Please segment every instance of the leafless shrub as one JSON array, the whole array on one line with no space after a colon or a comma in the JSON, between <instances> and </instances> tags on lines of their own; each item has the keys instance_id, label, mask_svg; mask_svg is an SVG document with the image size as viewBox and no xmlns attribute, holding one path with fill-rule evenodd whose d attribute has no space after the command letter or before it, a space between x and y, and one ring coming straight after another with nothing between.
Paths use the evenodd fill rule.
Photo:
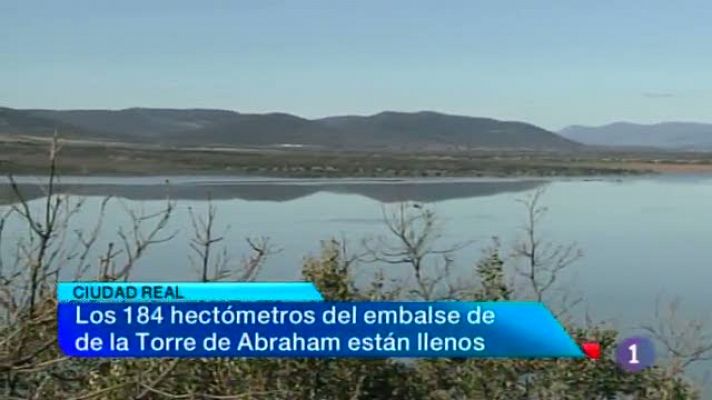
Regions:
<instances>
[{"instance_id":1,"label":"leafless shrub","mask_svg":"<svg viewBox=\"0 0 712 400\"><path fill-rule=\"evenodd\" d=\"M523 226L524 236L513 248L512 257L518 262L516 270L519 277L523 278L535 301L548 301L550 306L557 306L565 312L580 302L580 298L569 298L569 292L556 285L563 272L584 255L575 243L563 244L550 241L540 231L540 225L548 210L542 203L542 197L545 192L546 188L538 188L527 198L519 200L526 210L525 226ZM554 292L558 292L559 298L551 299Z\"/></svg>"},{"instance_id":2,"label":"leafless shrub","mask_svg":"<svg viewBox=\"0 0 712 400\"><path fill-rule=\"evenodd\" d=\"M438 298L453 298L466 288L452 280L453 276L452 269L454 261L454 254L472 243L465 242L447 246L443 248L438 247L439 243L442 238L441 223L433 210L421 204L413 203L402 203L392 210L383 209L383 219L389 235L363 241L366 251L365 261L393 265L407 265L415 281L415 288L410 291L410 295L425 300L432 300Z\"/></svg>"},{"instance_id":3,"label":"leafless shrub","mask_svg":"<svg viewBox=\"0 0 712 400\"><path fill-rule=\"evenodd\" d=\"M642 328L661 346L663 351L662 358L666 364L667 371L673 376L681 376L691 364L712 360L712 334L706 321L699 319L691 319L682 316L680 310L681 300L677 298L667 301L662 298L657 299L655 312L654 323L643 325Z\"/></svg>"},{"instance_id":4,"label":"leafless shrub","mask_svg":"<svg viewBox=\"0 0 712 400\"><path fill-rule=\"evenodd\" d=\"M124 260L123 265L117 269L114 260L107 264L110 272L106 269L102 271L101 280L128 280L131 270L137 261L146 251L149 247L170 241L176 236L177 231L165 232L169 221L175 209L175 202L168 198L164 207L154 212L147 212L142 205L138 211L129 207L124 202L120 202L130 221L130 228L119 227L117 234L124 250L113 257L121 256ZM106 253L111 256L111 251Z\"/></svg>"},{"instance_id":5,"label":"leafless shrub","mask_svg":"<svg viewBox=\"0 0 712 400\"><path fill-rule=\"evenodd\" d=\"M21 252L26 259L30 270L29 275L27 293L28 311L31 317L34 313L35 305L38 295L48 288L42 275L47 275L50 264L46 258L54 256L48 254L57 235L62 216L62 207L66 202L66 197L55 194L57 175L57 159L60 148L56 131L50 146L48 180L45 195L45 203L42 209L35 213L31 208L29 202L24 198L23 194L13 176L9 177L11 188L15 196L20 201L12 206L14 212L20 215L30 232L28 241L21 248ZM67 212L63 216L70 219L71 213Z\"/></svg>"},{"instance_id":6,"label":"leafless shrub","mask_svg":"<svg viewBox=\"0 0 712 400\"><path fill-rule=\"evenodd\" d=\"M216 249L216 245L224 241L225 232L218 234L215 229L217 210L209 196L207 203L207 207L204 215L200 215L191 207L189 211L193 235L190 241L190 247L194 253L191 261L198 271L203 282L231 279L242 281L251 281L255 279L266 259L277 251L271 244L268 238L249 238L245 239L251 251L250 255L242 259L239 265L234 265L234 257L228 251L226 245Z\"/></svg>"},{"instance_id":7,"label":"leafless shrub","mask_svg":"<svg viewBox=\"0 0 712 400\"><path fill-rule=\"evenodd\" d=\"M216 209L209 197L206 214L204 218L197 215L193 208L189 208L189 213L194 235L190 244L191 249L196 253L199 258L196 262L191 256L192 263L198 266L201 277L201 281L206 282L213 280L220 280L226 278L229 273L226 265L229 261L224 253L218 255L219 258L214 263L212 276L209 276L211 265L210 266L211 251L215 245L225 238L222 236L215 236L214 227L216 213Z\"/></svg>"},{"instance_id":8,"label":"leafless shrub","mask_svg":"<svg viewBox=\"0 0 712 400\"><path fill-rule=\"evenodd\" d=\"M103 198L100 204L99 213L94 226L87 231L80 229L75 229L74 232L76 238L76 242L78 249L68 258L76 260L74 279L78 280L85 276L92 265L88 259L95 247L96 243L99 238L101 230L103 226L106 209L112 197L108 196Z\"/></svg>"}]
</instances>

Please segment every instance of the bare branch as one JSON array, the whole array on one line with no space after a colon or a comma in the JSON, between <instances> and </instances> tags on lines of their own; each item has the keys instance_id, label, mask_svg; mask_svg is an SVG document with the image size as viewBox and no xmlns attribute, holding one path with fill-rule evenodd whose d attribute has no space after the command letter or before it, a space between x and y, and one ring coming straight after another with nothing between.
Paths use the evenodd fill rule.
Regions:
<instances>
[{"instance_id":1,"label":"bare branch","mask_svg":"<svg viewBox=\"0 0 712 400\"><path fill-rule=\"evenodd\" d=\"M657 298L654 324L643 325L642 329L652 336L663 348L666 354L669 369L672 375L681 375L688 366L703 361L712 360L712 335L705 321L697 319L688 319L680 315L680 309L681 301L676 298L666 303L662 298Z\"/></svg>"},{"instance_id":2,"label":"bare branch","mask_svg":"<svg viewBox=\"0 0 712 400\"><path fill-rule=\"evenodd\" d=\"M517 200L526 208L526 222L523 228L524 238L513 247L512 258L523 261L524 266L520 266L516 269L519 276L524 278L536 301L545 301L555 290L555 286L562 272L582 257L582 253L575 243L565 244L557 244L545 240L538 229L542 219L549 209L541 204L545 188L538 188L531 196L525 199ZM564 312L578 301L568 301L564 308Z\"/></svg>"},{"instance_id":3,"label":"bare branch","mask_svg":"<svg viewBox=\"0 0 712 400\"><path fill-rule=\"evenodd\" d=\"M366 252L365 262L399 265L404 264L409 266L415 280L416 287L410 292L413 296L427 300L442 296L437 293L450 274L450 270L454 260L453 254L471 244L471 242L458 243L442 249L437 248L438 241L442 238L440 222L433 211L418 203L400 203L394 211L383 210L384 223L389 233L389 237L380 237L363 241ZM446 285L444 290L449 293L445 296L457 291L453 285Z\"/></svg>"}]
</instances>

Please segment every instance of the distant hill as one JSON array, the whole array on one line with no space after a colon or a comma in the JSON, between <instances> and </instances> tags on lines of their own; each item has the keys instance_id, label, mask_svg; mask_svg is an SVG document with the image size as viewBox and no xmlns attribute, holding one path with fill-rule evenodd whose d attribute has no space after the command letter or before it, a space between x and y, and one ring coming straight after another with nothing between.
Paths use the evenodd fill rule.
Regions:
<instances>
[{"instance_id":1,"label":"distant hill","mask_svg":"<svg viewBox=\"0 0 712 400\"><path fill-rule=\"evenodd\" d=\"M85 139L148 143L170 146L304 146L328 148L404 150L413 149L459 149L480 148L503 149L570 150L578 149L581 145L528 123L450 115L433 112L404 113L398 112L385 112L370 116L344 116L310 120L284 113L248 114L222 110L190 109L159 109L137 108L121 110L21 110L0 107L0 134L47 136L56 128L65 136L77 137Z\"/></svg>"},{"instance_id":2,"label":"distant hill","mask_svg":"<svg viewBox=\"0 0 712 400\"><path fill-rule=\"evenodd\" d=\"M675 150L712 150L712 124L679 122L666 122L657 124L647 125L622 122L618 122L598 127L572 126L561 130L559 134L569 139L590 145L607 146L623 146L654 147Z\"/></svg>"},{"instance_id":3,"label":"distant hill","mask_svg":"<svg viewBox=\"0 0 712 400\"><path fill-rule=\"evenodd\" d=\"M445 148L495 148L574 149L580 145L536 126L520 122L501 121L487 118L479 118L451 115L425 111L416 113L384 112L371 116L350 116L334 117L318 120L321 124L340 131L342 135L350 135L366 142L387 146L427 145Z\"/></svg>"},{"instance_id":4,"label":"distant hill","mask_svg":"<svg viewBox=\"0 0 712 400\"><path fill-rule=\"evenodd\" d=\"M52 135L55 129L59 131L66 132L68 136L74 137L87 134L83 129L65 122L52 119L30 112L0 107L0 134L22 135L33 136L47 136Z\"/></svg>"}]
</instances>

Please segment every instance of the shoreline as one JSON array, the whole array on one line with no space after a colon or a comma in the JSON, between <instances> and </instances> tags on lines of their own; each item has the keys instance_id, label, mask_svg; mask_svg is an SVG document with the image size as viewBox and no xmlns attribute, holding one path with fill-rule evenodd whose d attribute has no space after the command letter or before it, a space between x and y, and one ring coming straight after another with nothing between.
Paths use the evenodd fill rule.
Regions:
<instances>
[{"instance_id":1,"label":"shoreline","mask_svg":"<svg viewBox=\"0 0 712 400\"><path fill-rule=\"evenodd\" d=\"M90 177L185 176L205 176L274 179L320 179L327 178L384 180L426 178L485 178L496 179L509 178L518 179L564 177L631 176L655 174L669 174L712 173L712 153L553 153L549 152L476 150L450 153L427 153L311 151L298 150L288 151L231 149L227 150L161 149L140 146L130 147L106 145L71 145L65 144L59 153L58 168L61 175ZM0 176L11 174L18 176L45 175L48 162L48 150L45 144L22 142L4 142L0 152Z\"/></svg>"}]
</instances>

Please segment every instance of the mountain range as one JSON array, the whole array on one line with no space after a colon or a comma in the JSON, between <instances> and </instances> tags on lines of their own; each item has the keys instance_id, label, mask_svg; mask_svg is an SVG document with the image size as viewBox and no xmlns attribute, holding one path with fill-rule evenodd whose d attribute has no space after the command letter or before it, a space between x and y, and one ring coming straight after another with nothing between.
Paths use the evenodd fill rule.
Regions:
<instances>
[{"instance_id":1,"label":"mountain range","mask_svg":"<svg viewBox=\"0 0 712 400\"><path fill-rule=\"evenodd\" d=\"M53 110L0 108L0 135L48 136L57 129L65 138L143 143L166 146L288 146L321 148L415 150L498 149L573 150L580 148L580 144L528 123L452 115L428 111L410 113L389 111L369 116L341 116L316 119L307 119L284 113L249 114L223 110L195 109L167 109L135 108L120 110Z\"/></svg>"},{"instance_id":2,"label":"mountain range","mask_svg":"<svg viewBox=\"0 0 712 400\"><path fill-rule=\"evenodd\" d=\"M408 113L387 111L368 116L339 116L316 119L308 119L285 113L241 113L229 110L137 108L118 110L67 110L17 109L0 107L0 136L49 136L57 129L64 138L156 145L170 147L293 147L368 150L466 150L470 149L570 151L584 149L588 146L652 148L672 150L712 151L712 124L681 122L666 122L648 125L625 122L619 122L597 127L574 125L555 133L528 123L454 115L428 111Z\"/></svg>"},{"instance_id":3,"label":"mountain range","mask_svg":"<svg viewBox=\"0 0 712 400\"><path fill-rule=\"evenodd\" d=\"M648 147L675 150L687 150L708 151L712 150L712 124L681 122L666 122L648 125L623 122L619 122L597 127L572 126L557 132L562 136L575 141L589 145L619 147L623 146Z\"/></svg>"}]
</instances>

